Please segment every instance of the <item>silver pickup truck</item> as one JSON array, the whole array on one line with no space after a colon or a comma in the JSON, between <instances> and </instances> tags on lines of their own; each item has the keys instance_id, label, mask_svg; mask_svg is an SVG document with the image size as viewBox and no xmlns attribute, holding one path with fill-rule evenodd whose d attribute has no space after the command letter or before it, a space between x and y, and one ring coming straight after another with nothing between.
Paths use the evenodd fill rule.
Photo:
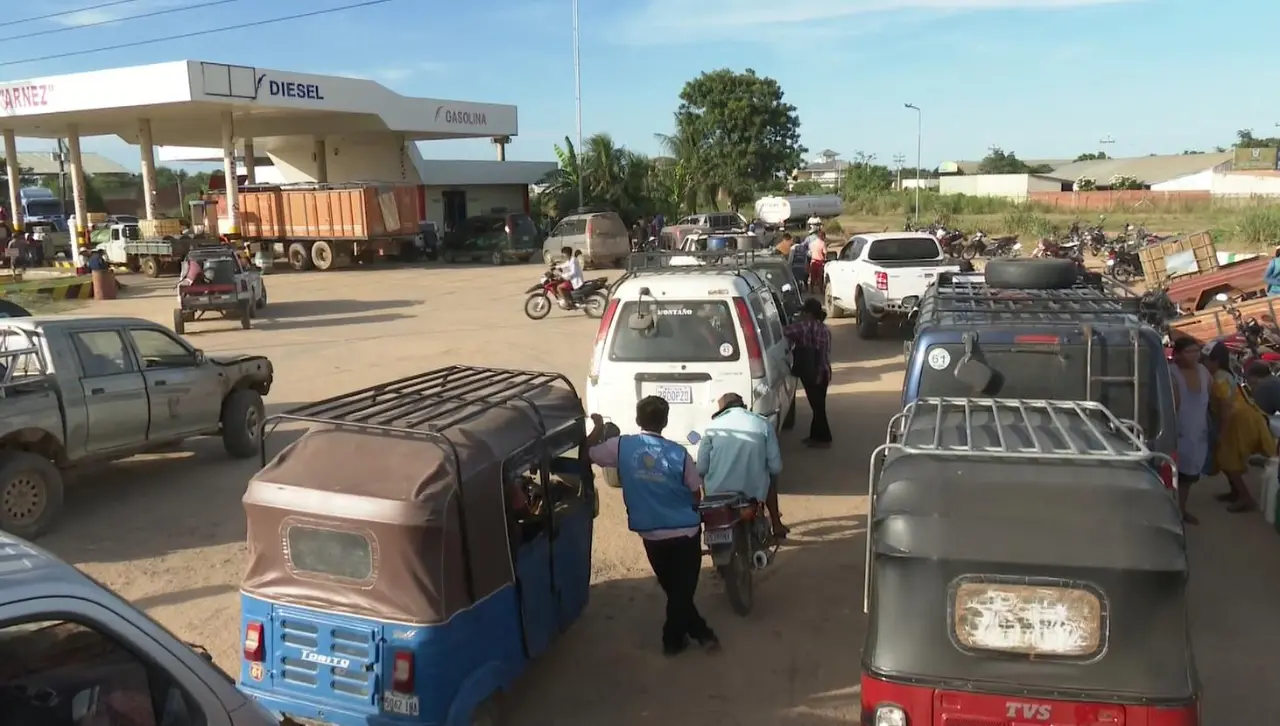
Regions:
<instances>
[{"instance_id":1,"label":"silver pickup truck","mask_svg":"<svg viewBox=\"0 0 1280 726\"><path fill-rule=\"evenodd\" d=\"M165 328L138 318L51 316L0 319L0 529L30 540L48 531L61 512L64 497L63 471L81 464L114 460L170 447L192 436L220 435L230 456L247 459L258 454L264 410L263 399L274 381L271 362L263 356L208 357Z\"/></svg>"}]
</instances>

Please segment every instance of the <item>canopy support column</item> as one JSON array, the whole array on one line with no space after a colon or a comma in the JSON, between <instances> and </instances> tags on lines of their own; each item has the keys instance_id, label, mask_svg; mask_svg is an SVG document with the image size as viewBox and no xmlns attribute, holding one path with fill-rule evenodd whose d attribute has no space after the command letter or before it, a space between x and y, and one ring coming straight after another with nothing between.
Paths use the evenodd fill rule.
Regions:
<instances>
[{"instance_id":1,"label":"canopy support column","mask_svg":"<svg viewBox=\"0 0 1280 726\"><path fill-rule=\"evenodd\" d=\"M11 212L11 225L14 233L17 234L21 232L23 225L23 210L21 202L21 193L20 166L18 162L16 147L16 133L12 130L7 129L3 131L6 170L8 177L8 190Z\"/></svg>"},{"instance_id":2,"label":"canopy support column","mask_svg":"<svg viewBox=\"0 0 1280 726\"><path fill-rule=\"evenodd\" d=\"M230 111L222 112L221 125L223 158L226 192L227 216L226 228L219 230L220 235L236 239L239 235L239 224L238 183L236 160L233 117Z\"/></svg>"},{"instance_id":3,"label":"canopy support column","mask_svg":"<svg viewBox=\"0 0 1280 726\"><path fill-rule=\"evenodd\" d=\"M327 153L327 145L324 138L316 138L314 145L314 150L313 154L316 162L316 182L323 184L328 184Z\"/></svg>"},{"instance_id":4,"label":"canopy support column","mask_svg":"<svg viewBox=\"0 0 1280 726\"><path fill-rule=\"evenodd\" d=\"M145 218L149 220L155 220L156 183L155 164L155 157L151 123L150 119L139 119L138 126L138 132L140 143L140 149ZM183 200L179 198L179 217L185 216L185 212L182 208Z\"/></svg>"},{"instance_id":5,"label":"canopy support column","mask_svg":"<svg viewBox=\"0 0 1280 726\"><path fill-rule=\"evenodd\" d=\"M246 173L246 185L253 185L257 183L256 176L256 157L254 145L254 140L250 138L243 139L243 162Z\"/></svg>"},{"instance_id":6,"label":"canopy support column","mask_svg":"<svg viewBox=\"0 0 1280 726\"><path fill-rule=\"evenodd\" d=\"M89 246L85 186L81 149L81 141L78 126L73 124L67 127L67 142L70 159L70 176L74 205L74 219L72 227L72 243L71 248L73 264L76 268L83 267L86 261L82 258L81 249Z\"/></svg>"}]
</instances>

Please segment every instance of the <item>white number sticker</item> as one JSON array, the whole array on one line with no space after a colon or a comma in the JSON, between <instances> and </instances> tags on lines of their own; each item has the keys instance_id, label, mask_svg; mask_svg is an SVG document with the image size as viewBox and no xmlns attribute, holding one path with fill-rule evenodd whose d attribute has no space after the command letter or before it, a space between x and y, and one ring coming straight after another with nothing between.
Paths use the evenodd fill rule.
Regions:
<instances>
[{"instance_id":1,"label":"white number sticker","mask_svg":"<svg viewBox=\"0 0 1280 726\"><path fill-rule=\"evenodd\" d=\"M732 356L733 352L733 346L728 343L724 343L719 347L719 352L722 357L728 357Z\"/></svg>"},{"instance_id":2,"label":"white number sticker","mask_svg":"<svg viewBox=\"0 0 1280 726\"><path fill-rule=\"evenodd\" d=\"M939 348L935 348L930 350L927 356L927 362L932 369L939 371L946 369L950 365L951 359L949 353L945 349Z\"/></svg>"}]
</instances>

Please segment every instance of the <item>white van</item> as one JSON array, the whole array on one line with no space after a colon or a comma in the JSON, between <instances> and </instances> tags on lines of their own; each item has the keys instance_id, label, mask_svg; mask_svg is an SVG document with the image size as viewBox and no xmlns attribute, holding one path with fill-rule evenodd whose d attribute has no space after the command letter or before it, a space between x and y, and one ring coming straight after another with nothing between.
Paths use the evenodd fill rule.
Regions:
<instances>
[{"instance_id":1,"label":"white van","mask_svg":"<svg viewBox=\"0 0 1280 726\"><path fill-rule=\"evenodd\" d=\"M638 433L634 412L639 399L654 394L670 402L670 419L663 436L685 445L696 457L696 445L686 441L690 431L703 432L717 409L718 398L727 393L738 393L752 410L767 416L776 428L787 429L794 425L797 381L790 373L792 358L775 293L756 273L727 264L723 266L671 267L630 272L618 282L599 326L585 393L587 411L615 424L624 433ZM619 487L616 470L604 470L607 483Z\"/></svg>"}]
</instances>

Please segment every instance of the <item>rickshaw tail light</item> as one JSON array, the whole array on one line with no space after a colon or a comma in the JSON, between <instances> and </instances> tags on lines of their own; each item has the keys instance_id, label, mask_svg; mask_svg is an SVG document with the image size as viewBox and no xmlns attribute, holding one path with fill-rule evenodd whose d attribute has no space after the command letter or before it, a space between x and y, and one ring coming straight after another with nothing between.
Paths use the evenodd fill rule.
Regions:
<instances>
[{"instance_id":1,"label":"rickshaw tail light","mask_svg":"<svg viewBox=\"0 0 1280 726\"><path fill-rule=\"evenodd\" d=\"M955 591L953 627L957 641L964 647L981 650L1040 656L1086 657L1098 652L1103 645L1103 605L1099 596L1085 589L1044 585L1023 585L988 582L964 582Z\"/></svg>"},{"instance_id":2,"label":"rickshaw tail light","mask_svg":"<svg viewBox=\"0 0 1280 726\"><path fill-rule=\"evenodd\" d=\"M249 622L246 628L243 646L243 659L249 662L262 662L265 658L265 647L263 635L263 625L259 622Z\"/></svg>"},{"instance_id":3,"label":"rickshaw tail light","mask_svg":"<svg viewBox=\"0 0 1280 726\"><path fill-rule=\"evenodd\" d=\"M398 693L412 693L414 681L414 657L412 652L404 650L399 650L394 653L392 680L392 690Z\"/></svg>"}]
</instances>

